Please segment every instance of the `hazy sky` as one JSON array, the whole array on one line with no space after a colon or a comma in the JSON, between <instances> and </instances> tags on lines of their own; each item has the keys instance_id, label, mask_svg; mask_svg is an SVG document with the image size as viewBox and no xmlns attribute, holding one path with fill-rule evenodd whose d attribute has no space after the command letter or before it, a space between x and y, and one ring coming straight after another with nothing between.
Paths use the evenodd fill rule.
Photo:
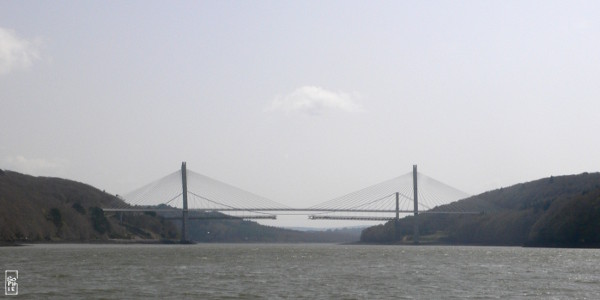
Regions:
<instances>
[{"instance_id":1,"label":"hazy sky","mask_svg":"<svg viewBox=\"0 0 600 300\"><path fill-rule=\"evenodd\" d=\"M166 1L0 1L0 168L36 175L57 176L81 181L115 194L123 194L174 171L185 161L190 169L293 207L309 206L411 171L415 163L421 172L471 194L548 176L600 171L600 1Z\"/></svg>"}]
</instances>

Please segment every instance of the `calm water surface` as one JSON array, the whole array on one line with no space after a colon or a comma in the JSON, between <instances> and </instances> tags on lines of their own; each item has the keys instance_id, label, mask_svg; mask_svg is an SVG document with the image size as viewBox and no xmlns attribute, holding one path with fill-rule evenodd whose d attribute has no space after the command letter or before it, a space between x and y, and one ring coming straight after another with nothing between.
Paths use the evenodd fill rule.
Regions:
<instances>
[{"instance_id":1,"label":"calm water surface","mask_svg":"<svg viewBox=\"0 0 600 300\"><path fill-rule=\"evenodd\" d=\"M401 246L375 246L300 244L285 245L275 244L199 244L195 245L40 245L0 248L0 268L19 271L19 296L12 299L83 298L134 298L245 299L459 299L467 298L482 299L528 298L557 299L600 299L600 250L481 247ZM0 298L10 299L1 292Z\"/></svg>"}]
</instances>

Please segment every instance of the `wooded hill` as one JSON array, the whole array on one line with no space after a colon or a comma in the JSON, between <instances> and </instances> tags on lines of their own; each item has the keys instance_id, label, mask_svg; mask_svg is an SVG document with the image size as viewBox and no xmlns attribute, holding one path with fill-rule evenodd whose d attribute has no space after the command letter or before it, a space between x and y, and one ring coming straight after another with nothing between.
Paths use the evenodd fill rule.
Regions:
<instances>
[{"instance_id":1,"label":"wooded hill","mask_svg":"<svg viewBox=\"0 0 600 300\"><path fill-rule=\"evenodd\" d=\"M42 177L35 177L14 172L0 170L0 242L82 242L105 241L112 239L165 239L176 238L178 233L177 228L170 222L158 217L146 214L126 215L122 223L115 217L106 216L100 208L124 203L114 196L82 183L58 178Z\"/></svg>"},{"instance_id":2,"label":"wooded hill","mask_svg":"<svg viewBox=\"0 0 600 300\"><path fill-rule=\"evenodd\" d=\"M585 173L578 175L551 177L494 190L434 209L440 211L481 211L483 214L467 215L422 214L418 216L422 243L490 245L513 245L560 247L600 247L600 173ZM412 243L413 225L413 217L409 216L400 220L397 224L393 221L365 229L361 236L361 241L367 243Z\"/></svg>"}]
</instances>

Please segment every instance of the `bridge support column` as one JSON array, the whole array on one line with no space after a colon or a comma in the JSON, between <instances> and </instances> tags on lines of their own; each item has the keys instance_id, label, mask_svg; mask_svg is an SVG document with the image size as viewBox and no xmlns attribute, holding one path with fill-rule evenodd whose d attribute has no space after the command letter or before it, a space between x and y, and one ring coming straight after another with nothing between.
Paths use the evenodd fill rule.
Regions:
<instances>
[{"instance_id":1,"label":"bridge support column","mask_svg":"<svg viewBox=\"0 0 600 300\"><path fill-rule=\"evenodd\" d=\"M399 192L396 192L395 197L396 195L396 210L395 221L398 222L399 220Z\"/></svg>"},{"instance_id":2,"label":"bridge support column","mask_svg":"<svg viewBox=\"0 0 600 300\"><path fill-rule=\"evenodd\" d=\"M181 170L182 182L182 195L183 199L182 220L182 231L181 242L188 242L188 214L187 191L187 177L186 162L182 162Z\"/></svg>"},{"instance_id":3,"label":"bridge support column","mask_svg":"<svg viewBox=\"0 0 600 300\"><path fill-rule=\"evenodd\" d=\"M418 216L419 212L418 211L418 193L417 172L417 165L413 165L413 183L414 215L414 223L413 240L414 244L419 244L419 235Z\"/></svg>"},{"instance_id":4,"label":"bridge support column","mask_svg":"<svg viewBox=\"0 0 600 300\"><path fill-rule=\"evenodd\" d=\"M394 221L394 237L395 241L398 241L400 237L398 228L399 226L399 192L397 192L395 193L396 199L396 215Z\"/></svg>"}]
</instances>

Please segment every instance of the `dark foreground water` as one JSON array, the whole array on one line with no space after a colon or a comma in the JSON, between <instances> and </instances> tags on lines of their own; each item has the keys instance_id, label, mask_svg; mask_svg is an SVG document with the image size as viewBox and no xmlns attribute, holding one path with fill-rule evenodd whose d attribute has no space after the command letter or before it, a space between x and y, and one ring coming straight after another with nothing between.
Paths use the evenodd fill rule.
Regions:
<instances>
[{"instance_id":1,"label":"dark foreground water","mask_svg":"<svg viewBox=\"0 0 600 300\"><path fill-rule=\"evenodd\" d=\"M600 250L514 248L494 247L390 246L359 246L304 244L283 245L275 244L199 244L195 245L40 245L0 248L0 266L4 278L4 270L19 270L19 295L13 298L74 298L125 298L256 299L449 299L473 298L478 299L534 298L551 299L600 299ZM0 298L10 299L1 292Z\"/></svg>"}]
</instances>

